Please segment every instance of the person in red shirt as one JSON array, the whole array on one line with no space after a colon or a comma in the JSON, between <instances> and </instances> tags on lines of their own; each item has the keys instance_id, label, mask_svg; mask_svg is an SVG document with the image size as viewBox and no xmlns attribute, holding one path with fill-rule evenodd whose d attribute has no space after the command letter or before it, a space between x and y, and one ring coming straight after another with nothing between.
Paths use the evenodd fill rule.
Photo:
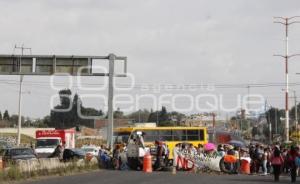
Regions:
<instances>
[{"instance_id":1,"label":"person in red shirt","mask_svg":"<svg viewBox=\"0 0 300 184\"><path fill-rule=\"evenodd\" d=\"M297 172L296 158L299 157L298 149L294 146L292 145L288 153L287 154L286 158L288 166L290 170L291 180L291 182L296 182Z\"/></svg>"},{"instance_id":2,"label":"person in red shirt","mask_svg":"<svg viewBox=\"0 0 300 184\"><path fill-rule=\"evenodd\" d=\"M281 173L281 166L282 166L284 161L279 148L276 146L274 149L273 153L271 157L271 162L273 167L274 175L274 179L277 183L279 180L280 175Z\"/></svg>"}]
</instances>

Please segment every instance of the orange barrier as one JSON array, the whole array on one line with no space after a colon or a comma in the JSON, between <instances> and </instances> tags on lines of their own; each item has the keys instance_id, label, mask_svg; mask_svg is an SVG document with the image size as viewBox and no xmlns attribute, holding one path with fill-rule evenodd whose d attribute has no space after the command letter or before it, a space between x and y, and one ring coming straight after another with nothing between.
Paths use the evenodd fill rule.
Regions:
<instances>
[{"instance_id":1,"label":"orange barrier","mask_svg":"<svg viewBox=\"0 0 300 184\"><path fill-rule=\"evenodd\" d=\"M152 171L152 159L150 154L148 153L144 156L143 161L143 171L146 173L151 173Z\"/></svg>"},{"instance_id":2,"label":"orange barrier","mask_svg":"<svg viewBox=\"0 0 300 184\"><path fill-rule=\"evenodd\" d=\"M250 174L250 165L249 161L245 160L241 160L240 173L245 174Z\"/></svg>"},{"instance_id":3,"label":"orange barrier","mask_svg":"<svg viewBox=\"0 0 300 184\"><path fill-rule=\"evenodd\" d=\"M237 159L234 155L225 155L224 158L224 162L229 163L234 163L238 160Z\"/></svg>"}]
</instances>

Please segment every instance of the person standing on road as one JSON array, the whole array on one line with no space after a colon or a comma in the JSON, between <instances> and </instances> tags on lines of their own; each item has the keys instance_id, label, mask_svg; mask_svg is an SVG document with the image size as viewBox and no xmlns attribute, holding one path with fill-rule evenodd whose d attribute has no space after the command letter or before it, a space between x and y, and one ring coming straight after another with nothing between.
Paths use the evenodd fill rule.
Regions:
<instances>
[{"instance_id":1,"label":"person standing on road","mask_svg":"<svg viewBox=\"0 0 300 184\"><path fill-rule=\"evenodd\" d=\"M273 155L271 157L271 163L273 167L274 179L275 182L278 182L279 180L280 175L281 171L281 168L284 162L284 161L279 148L276 146L274 149Z\"/></svg>"},{"instance_id":2,"label":"person standing on road","mask_svg":"<svg viewBox=\"0 0 300 184\"><path fill-rule=\"evenodd\" d=\"M255 159L255 171L257 174L258 172L259 174L260 168L262 165L263 149L263 147L261 145L257 144L255 150L255 157L254 155Z\"/></svg>"},{"instance_id":3,"label":"person standing on road","mask_svg":"<svg viewBox=\"0 0 300 184\"><path fill-rule=\"evenodd\" d=\"M291 182L296 182L297 172L296 158L299 156L298 151L293 145L292 145L289 152L287 154L287 159L286 157L287 162L290 172L291 178Z\"/></svg>"},{"instance_id":4,"label":"person standing on road","mask_svg":"<svg viewBox=\"0 0 300 184\"><path fill-rule=\"evenodd\" d=\"M217 149L218 154L222 157L224 157L226 153L225 152L223 145L219 145Z\"/></svg>"},{"instance_id":5,"label":"person standing on road","mask_svg":"<svg viewBox=\"0 0 300 184\"><path fill-rule=\"evenodd\" d=\"M204 149L202 144L198 144L197 150L197 154L200 155L202 155L204 153Z\"/></svg>"},{"instance_id":6,"label":"person standing on road","mask_svg":"<svg viewBox=\"0 0 300 184\"><path fill-rule=\"evenodd\" d=\"M287 175L289 173L288 160L287 161L288 156L287 158L288 150L285 148L281 147L281 152L284 159L284 163L282 169L282 171L286 173Z\"/></svg>"},{"instance_id":7,"label":"person standing on road","mask_svg":"<svg viewBox=\"0 0 300 184\"><path fill-rule=\"evenodd\" d=\"M252 144L250 144L249 149L249 155L251 159L250 168L250 170L251 174L255 174L256 173L255 171L257 170L255 169L256 167L255 151L255 146Z\"/></svg>"},{"instance_id":8,"label":"person standing on road","mask_svg":"<svg viewBox=\"0 0 300 184\"><path fill-rule=\"evenodd\" d=\"M263 175L267 175L268 173L267 165L269 156L268 148L265 148L264 151L262 158L263 171Z\"/></svg>"},{"instance_id":9,"label":"person standing on road","mask_svg":"<svg viewBox=\"0 0 300 184\"><path fill-rule=\"evenodd\" d=\"M239 146L235 146L234 150L235 154L235 156L237 160L235 164L235 173L237 174L240 169L241 156L240 155L241 150Z\"/></svg>"},{"instance_id":10,"label":"person standing on road","mask_svg":"<svg viewBox=\"0 0 300 184\"><path fill-rule=\"evenodd\" d=\"M120 145L116 145L116 147L113 151L113 165L115 170L119 170L120 168L120 164L119 160L121 149Z\"/></svg>"},{"instance_id":11,"label":"person standing on road","mask_svg":"<svg viewBox=\"0 0 300 184\"><path fill-rule=\"evenodd\" d=\"M155 141L156 147L156 160L154 166L155 170L161 170L164 165L163 166L163 161L164 151L163 142L157 140Z\"/></svg>"},{"instance_id":12,"label":"person standing on road","mask_svg":"<svg viewBox=\"0 0 300 184\"><path fill-rule=\"evenodd\" d=\"M181 144L179 143L180 144L176 144L173 150L173 171L172 171L175 175L176 171L177 163L178 155L180 151Z\"/></svg>"}]
</instances>

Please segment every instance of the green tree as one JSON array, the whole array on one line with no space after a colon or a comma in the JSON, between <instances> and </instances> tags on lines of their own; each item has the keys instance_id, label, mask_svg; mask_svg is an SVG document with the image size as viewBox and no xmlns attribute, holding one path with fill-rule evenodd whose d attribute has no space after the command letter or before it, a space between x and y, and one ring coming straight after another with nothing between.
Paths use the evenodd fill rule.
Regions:
<instances>
[{"instance_id":1,"label":"green tree","mask_svg":"<svg viewBox=\"0 0 300 184\"><path fill-rule=\"evenodd\" d=\"M148 122L150 113L147 109L141 110L140 108L140 110L133 112L130 114L126 116L130 119L133 119L135 123L136 122Z\"/></svg>"},{"instance_id":2,"label":"green tree","mask_svg":"<svg viewBox=\"0 0 300 184\"><path fill-rule=\"evenodd\" d=\"M115 118L119 119L124 118L124 112L121 111L120 108L117 108L116 112L115 110L114 113L114 118Z\"/></svg>"},{"instance_id":3,"label":"green tree","mask_svg":"<svg viewBox=\"0 0 300 184\"><path fill-rule=\"evenodd\" d=\"M42 125L46 127L50 124L51 120L51 118L48 114L48 116L45 116L43 119L43 124L45 125Z\"/></svg>"},{"instance_id":4,"label":"green tree","mask_svg":"<svg viewBox=\"0 0 300 184\"><path fill-rule=\"evenodd\" d=\"M291 119L295 119L294 120L296 119L295 112L295 106L293 106L290 110L289 114ZM300 118L300 116L299 118L300 112L299 114L300 110L300 103L298 103L297 106L297 112L298 118L297 116L298 119L298 123Z\"/></svg>"},{"instance_id":5,"label":"green tree","mask_svg":"<svg viewBox=\"0 0 300 184\"><path fill-rule=\"evenodd\" d=\"M155 122L159 121L159 117L160 111L152 111L152 109L149 115L148 122Z\"/></svg>"},{"instance_id":6,"label":"green tree","mask_svg":"<svg viewBox=\"0 0 300 184\"><path fill-rule=\"evenodd\" d=\"M256 136L254 135L259 135L259 130L257 126L254 126L252 129L251 133L253 138L254 137Z\"/></svg>"},{"instance_id":7,"label":"green tree","mask_svg":"<svg viewBox=\"0 0 300 184\"><path fill-rule=\"evenodd\" d=\"M67 89L66 89L59 91L60 100L60 104L54 107L50 114L50 119L45 119L45 123L50 127L61 128L70 128L75 127L79 125L85 125L83 126L93 127L93 125L94 119L89 119L89 117L96 116L101 116L104 114L103 113L100 109L99 111L93 108L86 108L84 107L80 98L78 94L75 94L73 98L72 99L72 94L71 90Z\"/></svg>"},{"instance_id":8,"label":"green tree","mask_svg":"<svg viewBox=\"0 0 300 184\"><path fill-rule=\"evenodd\" d=\"M9 114L7 110L6 109L3 115L3 120L5 120L9 121L10 119L10 118Z\"/></svg>"},{"instance_id":9,"label":"green tree","mask_svg":"<svg viewBox=\"0 0 300 184\"><path fill-rule=\"evenodd\" d=\"M169 119L172 119L170 120L175 121L175 122L179 127L180 124L186 116L184 114L174 111L170 113L169 114Z\"/></svg>"},{"instance_id":10,"label":"green tree","mask_svg":"<svg viewBox=\"0 0 300 184\"><path fill-rule=\"evenodd\" d=\"M59 90L60 102L60 104L56 106L55 106L53 110L51 110L50 117L50 125L51 127L60 128L71 128L73 123L74 117L72 113L73 112L67 109L72 109L72 93L70 89Z\"/></svg>"},{"instance_id":11,"label":"green tree","mask_svg":"<svg viewBox=\"0 0 300 184\"><path fill-rule=\"evenodd\" d=\"M167 110L165 106L162 106L162 109L159 116L159 122L163 122L169 120L169 116Z\"/></svg>"},{"instance_id":12,"label":"green tree","mask_svg":"<svg viewBox=\"0 0 300 184\"><path fill-rule=\"evenodd\" d=\"M15 114L11 115L11 116L9 121L12 127L19 125L18 124L18 118L19 116ZM24 121L25 119L22 115L21 117L21 123L24 124Z\"/></svg>"},{"instance_id":13,"label":"green tree","mask_svg":"<svg viewBox=\"0 0 300 184\"><path fill-rule=\"evenodd\" d=\"M159 128L160 127L171 126L176 126L175 123L176 122L170 121L162 121L158 123Z\"/></svg>"},{"instance_id":14,"label":"green tree","mask_svg":"<svg viewBox=\"0 0 300 184\"><path fill-rule=\"evenodd\" d=\"M2 114L0 110L0 122L2 119Z\"/></svg>"},{"instance_id":15,"label":"green tree","mask_svg":"<svg viewBox=\"0 0 300 184\"><path fill-rule=\"evenodd\" d=\"M277 108L270 108L266 113L265 115L268 123L271 123L272 128L272 132L273 134L276 133L276 126L277 128L277 134L282 134L283 136L284 130L284 123L282 122L280 117L284 117L285 115L285 114L284 110L281 110Z\"/></svg>"},{"instance_id":16,"label":"green tree","mask_svg":"<svg viewBox=\"0 0 300 184\"><path fill-rule=\"evenodd\" d=\"M63 108L68 109L70 107L72 99L71 96L72 98L72 93L70 89L66 89L59 91L60 100L60 104Z\"/></svg>"}]
</instances>

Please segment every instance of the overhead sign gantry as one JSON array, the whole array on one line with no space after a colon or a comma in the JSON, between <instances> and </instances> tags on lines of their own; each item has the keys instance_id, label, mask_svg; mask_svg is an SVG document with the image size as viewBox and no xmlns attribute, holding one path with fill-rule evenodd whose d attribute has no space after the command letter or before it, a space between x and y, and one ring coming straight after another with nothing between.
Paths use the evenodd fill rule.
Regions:
<instances>
[{"instance_id":1,"label":"overhead sign gantry","mask_svg":"<svg viewBox=\"0 0 300 184\"><path fill-rule=\"evenodd\" d=\"M108 122L109 120L107 141L111 149L113 148L113 87L114 83L113 77L126 77L127 73L127 57L123 57L117 56L113 54L109 54L108 56L85 56L63 55L0 55L0 75L38 75L36 76L45 75L64 75L68 74L74 76L109 76L108 102ZM109 68L108 72L94 72L93 68L93 64L100 60L105 60L109 62ZM116 61L123 62L123 73L115 73L114 66ZM20 142L20 134L21 124L19 121L18 130L18 145ZM21 91L21 81L20 83L20 93ZM21 79L22 82L22 76Z\"/></svg>"}]
</instances>

